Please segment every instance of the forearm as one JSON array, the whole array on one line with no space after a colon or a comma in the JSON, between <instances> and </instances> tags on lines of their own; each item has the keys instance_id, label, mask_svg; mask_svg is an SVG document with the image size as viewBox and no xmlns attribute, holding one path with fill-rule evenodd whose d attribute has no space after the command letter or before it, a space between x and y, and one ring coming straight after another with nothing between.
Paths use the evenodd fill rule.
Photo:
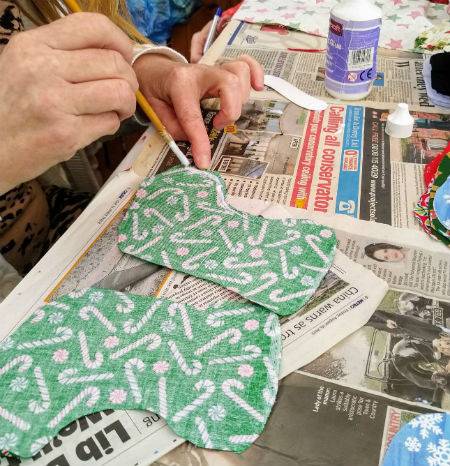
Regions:
<instances>
[{"instance_id":1,"label":"forearm","mask_svg":"<svg viewBox=\"0 0 450 466\"><path fill-rule=\"evenodd\" d=\"M19 9L15 5L10 2L0 0L0 55L9 42L13 35L21 30L23 26ZM2 135L0 126L0 141L2 141L0 145L0 196L8 192L24 181L17 177L17 170L11 171L11 159L13 156L9 147L6 147L6 143L12 139L10 134L6 135ZM0 85L0 96L3 97L2 92L2 88ZM2 99L2 104L6 105L5 99ZM7 95L6 98L12 98Z\"/></svg>"}]
</instances>

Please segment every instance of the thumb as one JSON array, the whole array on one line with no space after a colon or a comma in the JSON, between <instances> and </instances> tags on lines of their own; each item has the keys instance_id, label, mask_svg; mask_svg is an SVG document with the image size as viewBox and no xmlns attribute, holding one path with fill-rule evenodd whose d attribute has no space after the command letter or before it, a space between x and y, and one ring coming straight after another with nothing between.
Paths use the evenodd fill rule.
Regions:
<instances>
[{"instance_id":1,"label":"thumb","mask_svg":"<svg viewBox=\"0 0 450 466\"><path fill-rule=\"evenodd\" d=\"M205 44L211 24L212 24L212 19L199 31L192 36L191 44L190 59L191 63L197 63L202 58L203 54L203 48Z\"/></svg>"}]
</instances>

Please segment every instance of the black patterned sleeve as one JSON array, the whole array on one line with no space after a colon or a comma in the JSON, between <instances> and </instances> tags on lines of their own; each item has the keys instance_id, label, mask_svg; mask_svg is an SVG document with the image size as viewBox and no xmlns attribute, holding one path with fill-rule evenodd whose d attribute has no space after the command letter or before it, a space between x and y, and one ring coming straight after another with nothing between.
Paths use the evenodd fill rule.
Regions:
<instances>
[{"instance_id":1,"label":"black patterned sleeve","mask_svg":"<svg viewBox=\"0 0 450 466\"><path fill-rule=\"evenodd\" d=\"M0 49L6 45L13 34L19 32L23 29L23 23L19 9L13 4L9 2L0 0Z\"/></svg>"}]
</instances>

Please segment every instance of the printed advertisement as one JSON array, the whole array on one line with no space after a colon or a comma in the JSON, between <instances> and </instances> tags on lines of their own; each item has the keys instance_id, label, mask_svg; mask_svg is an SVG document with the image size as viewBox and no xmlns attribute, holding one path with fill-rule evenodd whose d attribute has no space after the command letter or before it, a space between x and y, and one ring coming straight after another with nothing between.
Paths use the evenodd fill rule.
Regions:
<instances>
[{"instance_id":1,"label":"printed advertisement","mask_svg":"<svg viewBox=\"0 0 450 466\"><path fill-rule=\"evenodd\" d=\"M323 112L308 111L290 103L277 100L252 100L244 105L241 117L233 124L220 131L213 128L212 121L217 112L217 102L209 101L204 105L204 116L214 156L212 168L223 175L229 195L272 202L304 209L314 213L341 214L359 219L412 229L420 229L411 212L424 189L423 166L444 148L450 136L450 115L415 112L416 122L412 137L403 139L390 138L384 131L389 111L357 105L332 104ZM159 171L165 170L176 161L172 153L161 165ZM180 143L182 150L190 156L188 145Z\"/></svg>"}]
</instances>

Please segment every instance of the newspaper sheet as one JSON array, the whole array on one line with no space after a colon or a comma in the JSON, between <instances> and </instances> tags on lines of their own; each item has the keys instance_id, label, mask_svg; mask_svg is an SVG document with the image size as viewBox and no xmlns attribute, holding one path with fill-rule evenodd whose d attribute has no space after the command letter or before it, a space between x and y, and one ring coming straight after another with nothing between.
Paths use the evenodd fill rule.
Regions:
<instances>
[{"instance_id":1,"label":"newspaper sheet","mask_svg":"<svg viewBox=\"0 0 450 466\"><path fill-rule=\"evenodd\" d=\"M450 254L447 249L437 242L424 249L420 233L379 225L372 226L362 221L353 222L337 217L317 215L316 220L335 229L341 251L388 282L390 289L365 326L304 367L303 371L363 390L368 389L393 396L400 400L450 410ZM305 216L301 209L273 207L265 208L265 214L270 217L281 218L288 217L301 218ZM263 208L261 203L253 202L249 210Z\"/></svg>"},{"instance_id":2,"label":"newspaper sheet","mask_svg":"<svg viewBox=\"0 0 450 466\"><path fill-rule=\"evenodd\" d=\"M308 111L278 97L268 100L252 99L244 105L241 117L233 124L220 131L213 128L212 121L218 110L216 101L204 102L204 116L212 146L214 157L212 168L222 174L230 195L274 202L288 206L298 207L314 213L339 214L403 228L421 229L411 213L424 189L423 166L445 147L450 136L450 116L436 113L415 112L416 122L412 137L403 139L390 138L385 132L385 124L389 111L385 109L338 103L332 104L323 112ZM188 145L180 145L190 155Z\"/></svg>"},{"instance_id":3,"label":"newspaper sheet","mask_svg":"<svg viewBox=\"0 0 450 466\"><path fill-rule=\"evenodd\" d=\"M211 63L218 60L235 58L243 54L251 55L263 65L266 73L281 77L310 94L324 97L328 100L337 102L324 89L326 39L291 30L281 26L242 23L238 21L232 21L214 50L206 59ZM423 65L422 54L394 51L380 48L377 60L378 71L371 94L363 101L364 105L384 105L386 109L392 107L395 102L406 102L413 108L420 111L433 112L444 111L439 107L435 107L428 98L422 73Z\"/></svg>"},{"instance_id":4,"label":"newspaper sheet","mask_svg":"<svg viewBox=\"0 0 450 466\"><path fill-rule=\"evenodd\" d=\"M380 50L380 74L373 91L365 101L345 104L330 98L326 93L323 83L324 53L300 51L306 49L321 50L324 46L324 39L272 26L253 25L232 21L208 54L207 61L212 63L246 53L253 56L265 66L267 72L283 77L307 92L326 98L331 104L326 112L309 112L286 101L274 92L253 93L253 100L244 107L241 119L222 133L210 132L215 151L214 168L222 173L232 195L265 200L306 209L311 212L335 213L409 229L421 229L411 213L419 197L425 190L422 167L444 149L450 137L450 116L448 110L433 107L428 100L422 77L423 61L421 55ZM393 102L407 101L414 109L415 125L412 137L404 139L390 138L385 132L385 123ZM214 103L209 103L205 106L207 121L213 118Z\"/></svg>"},{"instance_id":5,"label":"newspaper sheet","mask_svg":"<svg viewBox=\"0 0 450 466\"><path fill-rule=\"evenodd\" d=\"M339 384L303 373L295 372L281 381L276 403L263 433L247 451L239 455L231 453L200 449L186 443L156 462L153 466L315 466L378 466L389 442L401 426L419 414L434 411L432 407L424 407L414 406L396 399L365 390Z\"/></svg>"}]
</instances>

